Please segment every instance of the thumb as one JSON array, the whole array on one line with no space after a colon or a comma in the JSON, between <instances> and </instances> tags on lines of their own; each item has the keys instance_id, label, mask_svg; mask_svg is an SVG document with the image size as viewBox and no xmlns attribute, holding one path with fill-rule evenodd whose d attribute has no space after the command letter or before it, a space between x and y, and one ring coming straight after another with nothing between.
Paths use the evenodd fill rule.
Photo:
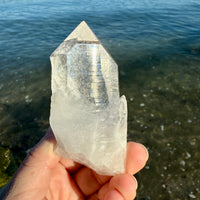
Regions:
<instances>
[{"instance_id":1,"label":"thumb","mask_svg":"<svg viewBox=\"0 0 200 200\"><path fill-rule=\"evenodd\" d=\"M6 199L6 200L17 199L15 200L21 199L19 200L26 199L42 199L44 196L48 188L50 179L51 171L52 168L58 163L59 159L59 157L54 153L54 149L56 141L53 134L52 129L51 131L50 127L47 133L37 145L31 150L29 154L23 162L13 178L10 185L11 185L9 189L9 193Z\"/></svg>"},{"instance_id":2,"label":"thumb","mask_svg":"<svg viewBox=\"0 0 200 200\"><path fill-rule=\"evenodd\" d=\"M49 128L46 134L34 148L30 151L28 155L23 162L21 167L20 168L25 166L32 167L43 167L48 166L46 167L52 168L52 165L54 165L54 161L58 159L58 157L54 152L54 150L56 142L54 135L51 129L52 128Z\"/></svg>"}]
</instances>

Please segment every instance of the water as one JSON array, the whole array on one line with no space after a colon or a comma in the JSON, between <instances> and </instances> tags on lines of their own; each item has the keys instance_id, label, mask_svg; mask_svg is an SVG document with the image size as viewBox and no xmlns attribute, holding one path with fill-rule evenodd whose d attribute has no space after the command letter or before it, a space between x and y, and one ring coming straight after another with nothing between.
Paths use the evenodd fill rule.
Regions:
<instances>
[{"instance_id":1,"label":"water","mask_svg":"<svg viewBox=\"0 0 200 200\"><path fill-rule=\"evenodd\" d=\"M31 0L27 1L5 0L0 0L0 132L0 164L1 168L0 175L0 186L6 183L24 157L26 153L44 134L48 126L50 95L50 69L49 56L54 50L77 25L83 20L87 22L119 65L121 94L127 95L129 109L128 132L128 139L143 143L149 148L150 158L145 169L136 175L139 181L138 200L163 199L181 200L186 199L200 199L200 164L199 160L200 154L200 127L199 123L200 115L200 6L199 0L171 0L166 2L161 0L123 1L95 1L67 1Z\"/></svg>"}]
</instances>

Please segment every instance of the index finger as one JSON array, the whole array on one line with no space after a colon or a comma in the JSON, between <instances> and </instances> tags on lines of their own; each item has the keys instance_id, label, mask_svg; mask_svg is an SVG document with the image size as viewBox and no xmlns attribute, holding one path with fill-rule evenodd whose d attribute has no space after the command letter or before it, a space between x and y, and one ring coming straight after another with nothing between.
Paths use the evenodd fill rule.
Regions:
<instances>
[{"instance_id":1,"label":"index finger","mask_svg":"<svg viewBox=\"0 0 200 200\"><path fill-rule=\"evenodd\" d=\"M91 195L96 192L100 188L107 182L109 181L111 177L107 176L103 176L96 173L92 170L89 168L85 167L80 170L77 170L74 176L76 183L80 189L82 193L86 195L87 196ZM127 145L127 152L126 171L125 173L133 175L143 168L148 158L148 153L145 147L142 145L138 143L133 142L129 142Z\"/></svg>"}]
</instances>

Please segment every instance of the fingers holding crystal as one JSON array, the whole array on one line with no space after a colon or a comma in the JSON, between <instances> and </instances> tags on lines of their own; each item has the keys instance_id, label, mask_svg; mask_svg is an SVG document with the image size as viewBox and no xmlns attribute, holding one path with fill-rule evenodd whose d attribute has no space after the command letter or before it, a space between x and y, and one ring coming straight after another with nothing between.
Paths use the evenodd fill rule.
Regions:
<instances>
[{"instance_id":1,"label":"fingers holding crystal","mask_svg":"<svg viewBox=\"0 0 200 200\"><path fill-rule=\"evenodd\" d=\"M91 200L96 198L98 193L98 198L100 199L104 199L106 194L108 196L105 198L110 198L110 196L118 196L118 194L116 191L120 192L121 190L122 198L124 194L124 199L129 199L134 197L136 190L137 186L137 182L135 178L130 175L136 173L143 168L148 158L148 153L145 147L142 145L138 143L133 142L129 142L127 145L127 151L126 174L117 175L111 178L110 176L105 176L99 175L92 170L86 167L82 168L75 173L74 176L76 183L80 189L83 194L90 197Z\"/></svg>"}]
</instances>

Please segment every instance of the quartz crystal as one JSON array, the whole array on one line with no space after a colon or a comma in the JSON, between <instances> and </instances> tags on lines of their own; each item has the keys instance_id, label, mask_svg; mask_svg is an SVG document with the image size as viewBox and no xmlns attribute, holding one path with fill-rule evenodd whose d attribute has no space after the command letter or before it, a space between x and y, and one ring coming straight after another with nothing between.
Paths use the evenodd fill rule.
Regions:
<instances>
[{"instance_id":1,"label":"quartz crystal","mask_svg":"<svg viewBox=\"0 0 200 200\"><path fill-rule=\"evenodd\" d=\"M104 175L113 175L126 172L125 171L127 132L127 104L125 96L119 97L118 74L118 66L99 41L95 35L83 20L79 25L57 48L50 57L52 68L52 78L51 82L52 90L50 120L50 124L55 136L57 143L55 151L60 156L71 159L77 162L87 166L94 170L99 174Z\"/></svg>"}]
</instances>

